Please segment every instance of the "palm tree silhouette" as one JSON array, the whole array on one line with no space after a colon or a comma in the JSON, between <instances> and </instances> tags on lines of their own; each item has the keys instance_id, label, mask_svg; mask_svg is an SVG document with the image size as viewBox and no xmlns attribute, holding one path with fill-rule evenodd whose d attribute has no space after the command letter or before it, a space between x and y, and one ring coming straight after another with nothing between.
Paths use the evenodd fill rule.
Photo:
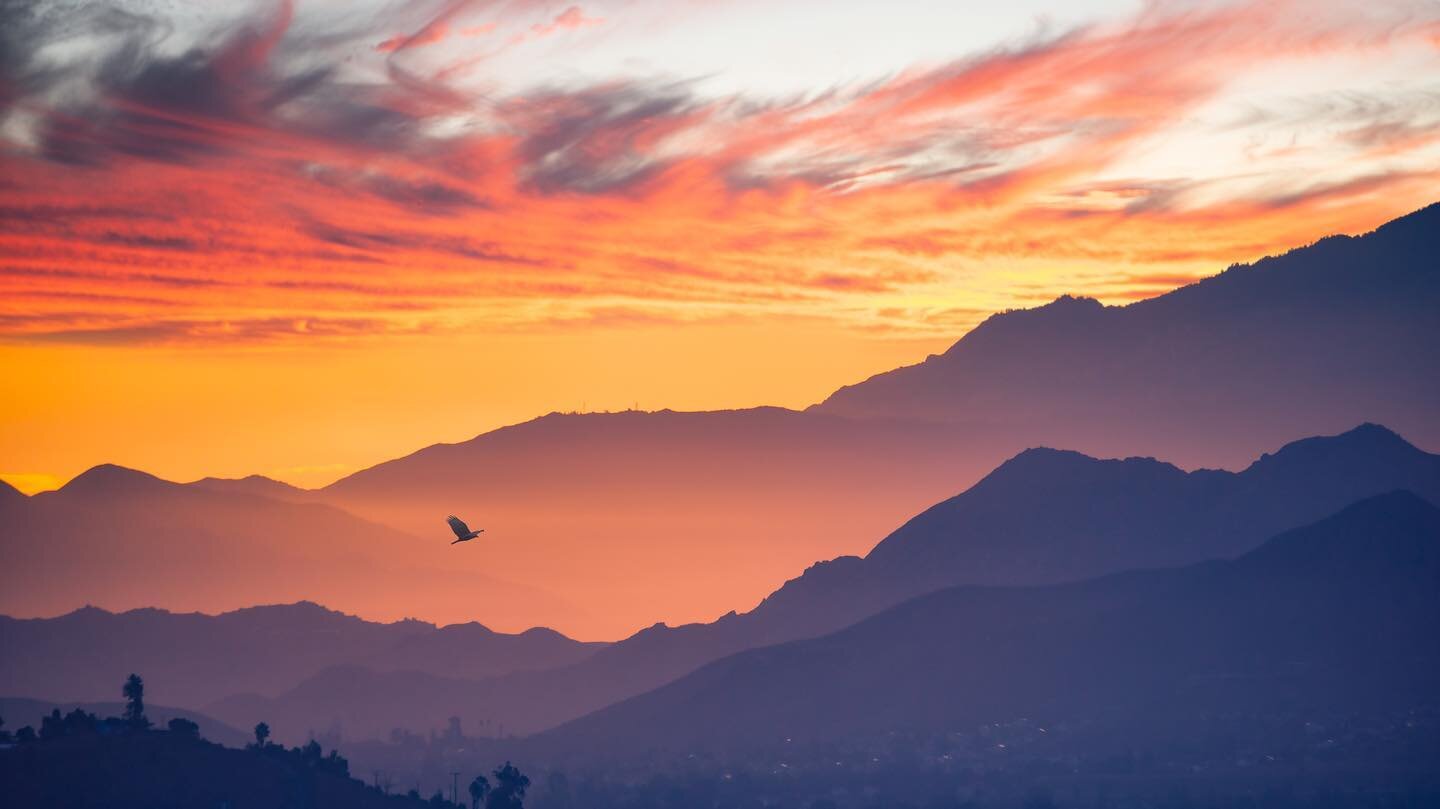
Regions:
<instances>
[{"instance_id":1,"label":"palm tree silhouette","mask_svg":"<svg viewBox=\"0 0 1440 809\"><path fill-rule=\"evenodd\" d=\"M122 694L127 702L124 714L124 719L133 726L141 728L146 727L149 723L144 714L144 684L142 678L137 674L132 673L127 679L122 689Z\"/></svg>"}]
</instances>

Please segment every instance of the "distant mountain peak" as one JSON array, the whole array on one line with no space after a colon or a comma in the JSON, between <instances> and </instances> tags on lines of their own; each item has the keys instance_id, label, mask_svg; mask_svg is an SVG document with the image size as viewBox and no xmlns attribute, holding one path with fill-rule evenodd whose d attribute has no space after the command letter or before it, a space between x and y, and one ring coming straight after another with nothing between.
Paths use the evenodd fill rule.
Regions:
<instances>
[{"instance_id":1,"label":"distant mountain peak","mask_svg":"<svg viewBox=\"0 0 1440 809\"><path fill-rule=\"evenodd\" d=\"M1094 298L1069 294L1064 294L1040 306L1008 310L991 315L972 331L953 344L941 357L957 354L979 342L1008 337L1030 337L1047 335L1056 330L1065 331L1083 326L1105 316L1111 308Z\"/></svg>"},{"instance_id":2,"label":"distant mountain peak","mask_svg":"<svg viewBox=\"0 0 1440 809\"><path fill-rule=\"evenodd\" d=\"M1048 303L1036 308L1039 310L1054 310L1069 309L1079 311L1091 311L1105 308L1104 304L1094 297L1082 295L1076 295L1067 293L1060 296Z\"/></svg>"},{"instance_id":3,"label":"distant mountain peak","mask_svg":"<svg viewBox=\"0 0 1440 809\"><path fill-rule=\"evenodd\" d=\"M242 477L230 478L211 476L200 479L195 483L238 483L270 485L292 489L299 489L290 484L259 474L251 474Z\"/></svg>"},{"instance_id":4,"label":"distant mountain peak","mask_svg":"<svg viewBox=\"0 0 1440 809\"><path fill-rule=\"evenodd\" d=\"M477 621L461 622L437 627L438 631L450 635L459 635L485 637L492 637L499 634L489 627ZM418 619L405 619L405 621L415 621Z\"/></svg>"},{"instance_id":5,"label":"distant mountain peak","mask_svg":"<svg viewBox=\"0 0 1440 809\"><path fill-rule=\"evenodd\" d=\"M1413 449L1415 448L1396 432L1380 424L1369 422L1365 422L1332 438L1343 441L1362 442L1372 446L1377 445L1388 445Z\"/></svg>"},{"instance_id":6,"label":"distant mountain peak","mask_svg":"<svg viewBox=\"0 0 1440 809\"><path fill-rule=\"evenodd\" d=\"M1026 463L1064 461L1070 462L1087 461L1096 461L1096 458L1074 450L1054 448L1043 446L1036 446L1022 450L1005 463Z\"/></svg>"},{"instance_id":7,"label":"distant mountain peak","mask_svg":"<svg viewBox=\"0 0 1440 809\"><path fill-rule=\"evenodd\" d=\"M113 617L115 613L98 606L91 604L86 605L59 616L56 619L74 619L81 620L89 618Z\"/></svg>"},{"instance_id":8,"label":"distant mountain peak","mask_svg":"<svg viewBox=\"0 0 1440 809\"><path fill-rule=\"evenodd\" d=\"M1404 442L1403 438L1396 432L1380 424L1367 421L1332 437L1339 438L1353 437L1370 439L1371 438ZM1327 436L1319 436L1321 440Z\"/></svg>"},{"instance_id":9,"label":"distant mountain peak","mask_svg":"<svg viewBox=\"0 0 1440 809\"><path fill-rule=\"evenodd\" d=\"M284 500L299 500L310 494L310 491L258 474L253 474L240 478L205 477L185 485L214 492L227 493L238 493Z\"/></svg>"},{"instance_id":10,"label":"distant mountain peak","mask_svg":"<svg viewBox=\"0 0 1440 809\"><path fill-rule=\"evenodd\" d=\"M984 479L1005 478L1017 475L1025 477L1077 474L1088 468L1114 468L1147 469L1162 473L1185 474L1178 467L1152 457L1098 458L1077 451L1044 447L1033 447L1022 451L1003 463Z\"/></svg>"},{"instance_id":11,"label":"distant mountain peak","mask_svg":"<svg viewBox=\"0 0 1440 809\"><path fill-rule=\"evenodd\" d=\"M167 489L178 485L141 471L113 464L106 463L94 466L74 478L57 491L70 494L103 495L127 494Z\"/></svg>"},{"instance_id":12,"label":"distant mountain peak","mask_svg":"<svg viewBox=\"0 0 1440 809\"><path fill-rule=\"evenodd\" d=\"M1425 454L1395 432L1379 424L1366 422L1337 435L1309 437L1290 442L1275 452L1263 455L1251 465L1249 469L1259 471L1291 464L1309 465L1321 461L1344 463L1357 458L1369 460L1383 457L1390 458L1398 455L1419 457Z\"/></svg>"},{"instance_id":13,"label":"distant mountain peak","mask_svg":"<svg viewBox=\"0 0 1440 809\"><path fill-rule=\"evenodd\" d=\"M242 608L223 613L216 617L244 614L256 615L261 614L286 615L294 617L313 616L333 617L360 620L354 616L329 608L310 600L301 600L292 603L272 604L265 604Z\"/></svg>"},{"instance_id":14,"label":"distant mountain peak","mask_svg":"<svg viewBox=\"0 0 1440 809\"><path fill-rule=\"evenodd\" d=\"M1440 390L1433 367L1440 337L1434 312L1440 303L1440 273L1434 260L1440 233L1440 203L1393 220L1364 235L1327 237L1125 305L1105 306L1093 299L1066 295L1040 306L993 315L928 361L881 373L838 390L813 409L850 418L903 418L979 429L1020 439L1037 434L1086 439L1086 448L1108 455L1154 454L1190 467L1233 468L1252 459L1250 448L1365 420L1388 423L1424 446L1440 443L1434 413Z\"/></svg>"},{"instance_id":15,"label":"distant mountain peak","mask_svg":"<svg viewBox=\"0 0 1440 809\"><path fill-rule=\"evenodd\" d=\"M1283 533L1241 558L1238 563L1263 567L1288 569L1325 568L1344 573L1357 573L1362 569L1388 566L1440 570L1440 509L1419 495L1407 490L1396 490L1359 500L1322 521Z\"/></svg>"}]
</instances>

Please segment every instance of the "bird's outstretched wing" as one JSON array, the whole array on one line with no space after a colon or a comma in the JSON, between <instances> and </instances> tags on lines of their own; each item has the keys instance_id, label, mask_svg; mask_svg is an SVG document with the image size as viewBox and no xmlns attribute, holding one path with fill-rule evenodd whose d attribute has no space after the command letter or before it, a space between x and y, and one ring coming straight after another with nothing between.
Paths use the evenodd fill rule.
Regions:
<instances>
[{"instance_id":1,"label":"bird's outstretched wing","mask_svg":"<svg viewBox=\"0 0 1440 809\"><path fill-rule=\"evenodd\" d=\"M465 522L453 515L447 517L447 522L457 537L465 538L470 532Z\"/></svg>"}]
</instances>

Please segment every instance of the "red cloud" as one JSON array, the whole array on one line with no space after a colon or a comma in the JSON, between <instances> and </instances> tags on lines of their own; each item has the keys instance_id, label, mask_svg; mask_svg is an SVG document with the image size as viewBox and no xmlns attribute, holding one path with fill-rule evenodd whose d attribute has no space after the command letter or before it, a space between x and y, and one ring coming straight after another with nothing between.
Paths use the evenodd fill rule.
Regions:
<instances>
[{"instance_id":1,"label":"red cloud","mask_svg":"<svg viewBox=\"0 0 1440 809\"><path fill-rule=\"evenodd\" d=\"M697 98L687 84L611 83L486 98L389 59L385 82L355 83L296 57L289 9L183 58L144 51L148 31L134 33L135 69L91 77L95 100L61 107L44 92L45 71L0 77L0 86L27 89L0 102L37 121L30 150L0 151L0 252L0 336L101 341L336 339L470 327L517 328L527 323L605 322L602 311L694 306L713 316L796 314L851 319L865 301L908 290L934 291L974 262L1107 262L1128 284L1112 287L1111 297L1148 294L1200 272L1336 231L1363 229L1429 200L1440 171L1396 164L1326 176L1283 176L1229 202L1199 201L1208 178L1104 179L1135 145L1170 130L1239 74L1278 58L1378 49L1433 35L1434 21L1328 18L1258 2L1204 8L1155 4L1124 23L1086 27L867 87L790 102ZM1347 120L1340 148L1410 150L1433 142L1433 127L1399 107L1370 122ZM445 38L469 4L458 2L395 45L392 52ZM596 23L573 6L542 27L546 32ZM928 318L913 325L927 333L956 328L954 318ZM296 318L335 328L285 329ZM47 39L39 30L26 38L37 52ZM484 125L448 126L459 115ZM1036 295L1062 290L1058 276Z\"/></svg>"},{"instance_id":2,"label":"red cloud","mask_svg":"<svg viewBox=\"0 0 1440 809\"><path fill-rule=\"evenodd\" d=\"M450 32L448 24L442 20L427 25L413 34L398 34L378 43L375 47L377 51L392 52L416 46L438 42L448 38Z\"/></svg>"},{"instance_id":3,"label":"red cloud","mask_svg":"<svg viewBox=\"0 0 1440 809\"><path fill-rule=\"evenodd\" d=\"M603 24L604 19L587 17L578 6L570 6L548 23L536 24L531 27L531 32L537 36L545 36L563 30L571 30Z\"/></svg>"}]
</instances>

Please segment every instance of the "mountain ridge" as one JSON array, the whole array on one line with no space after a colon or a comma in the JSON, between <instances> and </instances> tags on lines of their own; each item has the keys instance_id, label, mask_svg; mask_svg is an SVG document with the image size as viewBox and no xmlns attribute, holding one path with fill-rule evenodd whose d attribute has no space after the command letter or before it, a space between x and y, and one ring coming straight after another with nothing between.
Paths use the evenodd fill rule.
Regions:
<instances>
[{"instance_id":1,"label":"mountain ridge","mask_svg":"<svg viewBox=\"0 0 1440 809\"><path fill-rule=\"evenodd\" d=\"M1431 315L1440 301L1440 273L1433 268L1440 209L1439 202L1361 235L1329 238L1214 275L1147 300L1107 307L1092 299L1064 296L1042 306L994 314L939 355L840 388L810 410L854 417L908 418L942 423L967 419L1022 433L1030 443L1057 444L1108 457L1146 452L1168 458L1185 467L1235 467L1246 447L1271 444L1298 434L1323 434L1363 420L1386 422L1426 446L1440 445L1440 427L1432 416L1440 407L1440 385L1429 371L1440 356L1440 331Z\"/></svg>"},{"instance_id":2,"label":"mountain ridge","mask_svg":"<svg viewBox=\"0 0 1440 809\"><path fill-rule=\"evenodd\" d=\"M893 560L844 557L812 564L746 613L733 611L712 622L679 625L653 624L573 665L521 675L504 675L455 691L469 720L485 717L521 732L545 728L660 686L714 660L736 652L826 634L928 592L959 584L1000 585L1057 583L1134 568L1195 562L1247 551L1279 531L1323 517L1356 500L1398 488L1419 488L1440 501L1440 457L1418 450L1385 429L1364 428L1282 448L1272 455L1286 460L1299 451L1330 450L1328 462L1282 463L1264 475L1208 470L1185 471L1153 459L1099 460L1069 451L1038 449L1023 452L967 491L927 509L878 543L872 553L884 557L887 543L978 543L991 549L979 559L1010 560L993 571L942 556L896 552ZM1383 464L1365 461L1366 453L1393 450L1398 441L1410 462L1397 463L1391 452ZM1007 579L1019 568L1035 576L1027 583ZM1071 564L1067 574L1038 575L1058 564ZM277 715L299 710L287 702L270 709ZM957 501L987 505L989 513L955 505ZM1050 477L1044 485L1032 483L1037 471ZM328 720L316 715L308 724L323 727ZM1358 479L1348 473L1351 466L1364 472ZM1165 554L1145 550L1156 544ZM1022 537L1016 526L1029 525Z\"/></svg>"},{"instance_id":3,"label":"mountain ridge","mask_svg":"<svg viewBox=\"0 0 1440 809\"><path fill-rule=\"evenodd\" d=\"M381 674L407 669L435 676L481 678L514 671L548 668L575 663L606 645L576 641L551 630L536 628L515 634L497 633L477 623L441 627L411 618L382 624L304 601L244 608L213 615L144 608L116 613L91 606L53 618L21 619L0 616L0 646L8 652L0 661L0 692L63 702L93 702L109 696L129 672L143 672L154 699L199 710L215 701L243 693L279 694L336 665L364 666ZM256 720L242 714L227 717L240 727L249 727Z\"/></svg>"},{"instance_id":4,"label":"mountain ridge","mask_svg":"<svg viewBox=\"0 0 1440 809\"><path fill-rule=\"evenodd\" d=\"M1397 705L1424 693L1426 678L1440 673L1440 653L1421 641L1440 626L1440 507L1410 492L1391 492L1358 501L1315 523L1282 533L1235 561L1205 562L1182 568L1127 572L1085 581L1034 587L956 587L920 596L830 635L741 652L709 664L685 678L538 735L537 749L573 751L603 736L606 749L700 751L728 746L883 733L886 728L964 727L1027 716L1062 722L1119 710L1125 721L1161 733L1170 717L1215 705L1261 705L1272 691L1285 695L1275 703L1300 710L1339 698L1342 707L1377 701ZM1210 679L1199 692L1187 684L1199 675L1236 669L1259 676ZM1162 702L1164 715L1157 728L1144 713ZM1175 698L1175 688L1189 689L1194 706ZM1372 621L1384 621L1388 631L1378 635L1366 627ZM983 638L986 656L966 653ZM1396 690L1362 688L1359 684L1387 683ZM1304 671L1293 668L1295 659L1310 661Z\"/></svg>"}]
</instances>

